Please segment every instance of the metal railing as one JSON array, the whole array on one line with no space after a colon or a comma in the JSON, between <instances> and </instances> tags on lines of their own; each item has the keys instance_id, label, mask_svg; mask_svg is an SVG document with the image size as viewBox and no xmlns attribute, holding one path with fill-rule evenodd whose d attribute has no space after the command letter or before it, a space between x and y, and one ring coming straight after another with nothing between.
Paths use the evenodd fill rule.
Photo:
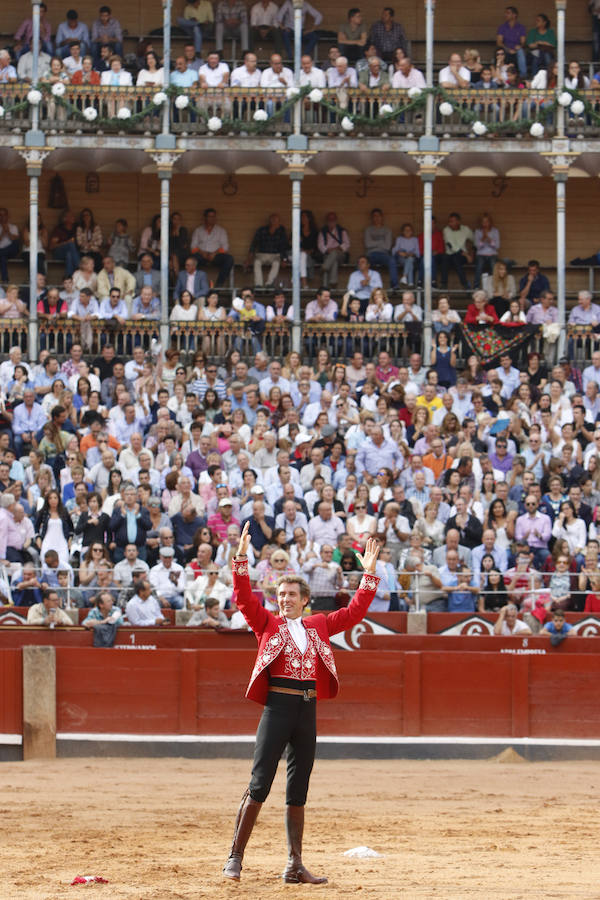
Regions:
<instances>
[{"instance_id":1,"label":"metal railing","mask_svg":"<svg viewBox=\"0 0 600 900\"><path fill-rule=\"evenodd\" d=\"M423 324L334 322L322 323L302 321L301 326L301 346L303 357L309 365L315 362L320 348L326 348L333 360L344 361L356 351L372 359L385 349L396 361L407 360L412 352L421 352ZM261 330L253 331L243 324L226 320L221 323L195 321L165 323L169 336L169 345L190 358L199 349L209 357L222 362L233 349L238 350L244 359L250 360L259 349L272 358L283 358L292 348L292 323L263 323ZM142 346L145 351L151 350L151 341L160 337L161 323L157 320L131 319L117 326L109 320L96 320L83 325L65 317L40 319L38 323L38 351L46 349L59 357L67 356L73 342L82 342L86 353L99 354L105 342L112 343L119 355L130 355L134 346ZM592 351L600 346L593 326L567 326L568 351L578 365L589 359ZM20 346L24 353L28 354L28 319L0 319L0 352L7 353L11 346ZM545 341L541 330L533 335L527 348L552 355L556 346ZM458 359L466 358L471 351L467 348Z\"/></svg>"},{"instance_id":2,"label":"metal railing","mask_svg":"<svg viewBox=\"0 0 600 900\"><path fill-rule=\"evenodd\" d=\"M161 109L152 104L157 88L139 87L69 86L61 98L45 92L39 105L39 124L42 129L96 133L102 119L102 132L113 133L125 130L135 133L158 132L162 128ZM425 106L408 97L408 91L390 88L384 89L326 89L322 91L324 103L314 103L306 95L301 104L301 128L306 133L346 133L341 121L349 114L360 117L353 134L422 134L425 128ZM479 90L471 89L450 89L446 93L454 110L445 117L439 112L444 99L436 96L434 126L436 133L457 136L471 136L474 117L489 127L502 125L502 135L509 137L519 131L533 117L545 119L546 134L550 137L556 131L555 91L502 89ZM241 125L255 126L254 113L263 109L271 119L288 100L284 88L258 88L192 89L184 92L190 104L182 110L177 107L172 97L169 101L169 128L174 133L208 133L206 117L213 116L235 121L238 132ZM0 88L0 103L5 109L0 122L0 130L31 127L31 106L27 103L28 84L2 84ZM600 122L594 118L600 115L600 91L589 90L578 92L588 105L582 116L574 116L570 109L565 111L566 130L593 136L600 134ZM291 132L291 109L260 126L266 134L282 134ZM96 110L96 120L89 121L81 114L88 109ZM393 109L382 122L381 106L385 104ZM134 121L118 118L119 111L124 109Z\"/></svg>"}]
</instances>

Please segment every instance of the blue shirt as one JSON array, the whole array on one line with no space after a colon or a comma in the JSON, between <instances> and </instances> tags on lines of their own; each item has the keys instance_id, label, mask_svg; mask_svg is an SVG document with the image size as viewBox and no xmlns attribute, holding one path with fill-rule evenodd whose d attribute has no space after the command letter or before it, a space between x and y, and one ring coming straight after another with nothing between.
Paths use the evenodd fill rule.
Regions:
<instances>
[{"instance_id":1,"label":"blue shirt","mask_svg":"<svg viewBox=\"0 0 600 900\"><path fill-rule=\"evenodd\" d=\"M109 298L106 298L101 302L99 314L101 319L109 319L118 316L124 319L129 319L129 314L127 306L124 300L120 300L115 308L112 306Z\"/></svg>"},{"instance_id":2,"label":"blue shirt","mask_svg":"<svg viewBox=\"0 0 600 900\"><path fill-rule=\"evenodd\" d=\"M198 82L199 76L196 70L188 68L184 73L176 70L171 73L170 80L171 84L178 87L185 88L191 87L194 83Z\"/></svg>"},{"instance_id":3,"label":"blue shirt","mask_svg":"<svg viewBox=\"0 0 600 900\"><path fill-rule=\"evenodd\" d=\"M559 631L554 624L554 622L550 622L544 626L543 630L551 634L565 634L571 630L572 630L573 626L564 621L563 625Z\"/></svg>"},{"instance_id":4,"label":"blue shirt","mask_svg":"<svg viewBox=\"0 0 600 900\"><path fill-rule=\"evenodd\" d=\"M160 319L160 302L159 298L155 296L153 297L149 306L143 304L140 295L133 300L132 311L132 315L137 315L141 314L148 319Z\"/></svg>"},{"instance_id":5,"label":"blue shirt","mask_svg":"<svg viewBox=\"0 0 600 900\"><path fill-rule=\"evenodd\" d=\"M23 402L14 408L12 428L13 434L20 435L25 432L38 432L48 421L48 417L40 404L34 403L30 411Z\"/></svg>"}]
</instances>

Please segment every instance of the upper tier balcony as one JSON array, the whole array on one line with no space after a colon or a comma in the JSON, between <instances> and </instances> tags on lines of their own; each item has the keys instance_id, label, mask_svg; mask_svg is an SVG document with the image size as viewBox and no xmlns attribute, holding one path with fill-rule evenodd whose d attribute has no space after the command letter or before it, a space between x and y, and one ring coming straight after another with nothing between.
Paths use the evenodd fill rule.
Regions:
<instances>
[{"instance_id":1,"label":"upper tier balcony","mask_svg":"<svg viewBox=\"0 0 600 900\"><path fill-rule=\"evenodd\" d=\"M177 136L217 136L248 135L282 137L291 133L298 105L301 132L313 138L339 136L380 138L393 137L419 138L427 133L427 90L417 93L400 90L300 90L236 88L164 92L142 87L116 88L54 85L42 85L34 91L24 84L0 85L0 134L24 132L32 128L34 107L39 111L39 129L50 134L107 135L156 135L165 129L165 104L168 108L168 130ZM431 91L432 112L430 133L441 138L463 139L548 139L560 133L562 123L567 137L600 138L600 91L563 92L532 90L442 90Z\"/></svg>"}]
</instances>

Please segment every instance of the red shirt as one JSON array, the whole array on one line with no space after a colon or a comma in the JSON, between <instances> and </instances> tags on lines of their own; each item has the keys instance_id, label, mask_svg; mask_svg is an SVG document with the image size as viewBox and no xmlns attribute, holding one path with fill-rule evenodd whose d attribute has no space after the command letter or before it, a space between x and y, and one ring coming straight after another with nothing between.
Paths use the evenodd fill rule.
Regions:
<instances>
[{"instance_id":1,"label":"red shirt","mask_svg":"<svg viewBox=\"0 0 600 900\"><path fill-rule=\"evenodd\" d=\"M443 235L442 231L438 229L434 229L432 232L432 254L437 255L444 254L445 250ZM420 233L418 240L421 257L423 256L424 239L424 235Z\"/></svg>"},{"instance_id":2,"label":"red shirt","mask_svg":"<svg viewBox=\"0 0 600 900\"><path fill-rule=\"evenodd\" d=\"M479 315L479 311L474 303L473 303L468 306L464 321L467 324L477 324L477 320ZM493 323L498 323L499 321L495 308L490 304L486 304L483 311L487 315L491 316L493 320Z\"/></svg>"}]
</instances>

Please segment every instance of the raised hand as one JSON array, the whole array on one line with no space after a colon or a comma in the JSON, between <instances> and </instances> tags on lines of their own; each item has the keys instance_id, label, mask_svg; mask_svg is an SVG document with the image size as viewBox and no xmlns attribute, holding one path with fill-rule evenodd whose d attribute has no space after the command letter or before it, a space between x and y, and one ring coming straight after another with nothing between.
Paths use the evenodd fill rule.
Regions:
<instances>
[{"instance_id":1,"label":"raised hand","mask_svg":"<svg viewBox=\"0 0 600 900\"><path fill-rule=\"evenodd\" d=\"M369 538L367 541L364 554L356 554L365 572L369 574L375 574L376 563L380 550L380 544L375 538Z\"/></svg>"},{"instance_id":2,"label":"raised hand","mask_svg":"<svg viewBox=\"0 0 600 900\"><path fill-rule=\"evenodd\" d=\"M246 522L242 531L238 547L237 556L247 556L250 543L251 540L249 532L249 522Z\"/></svg>"}]
</instances>

